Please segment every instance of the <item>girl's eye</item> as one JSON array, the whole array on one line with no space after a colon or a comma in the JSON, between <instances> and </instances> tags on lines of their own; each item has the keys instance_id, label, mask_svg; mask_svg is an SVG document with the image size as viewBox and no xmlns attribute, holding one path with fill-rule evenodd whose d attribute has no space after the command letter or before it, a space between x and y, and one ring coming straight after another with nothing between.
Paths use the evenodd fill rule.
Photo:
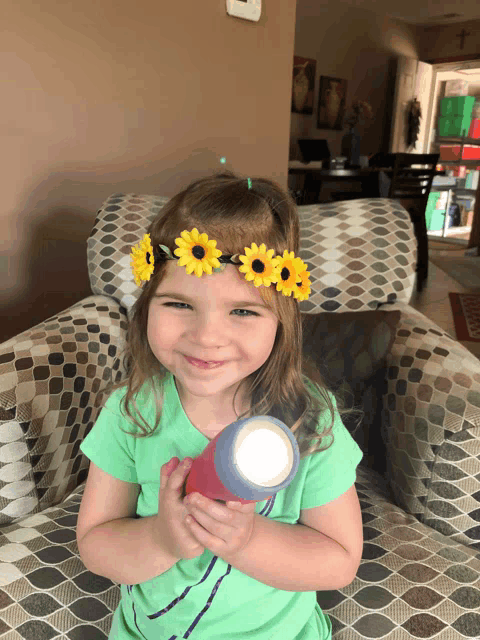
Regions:
<instances>
[{"instance_id":1,"label":"girl's eye","mask_svg":"<svg viewBox=\"0 0 480 640\"><path fill-rule=\"evenodd\" d=\"M259 314L255 312L245 309L236 309L233 311L239 311L244 312L248 315L240 314L239 318L240 317L248 317L249 315L254 316L258 316ZM173 302L168 302L163 305L168 307L172 306L175 308L179 308L175 305L184 305L191 308L187 303ZM184 307L181 308L184 309Z\"/></svg>"}]
</instances>

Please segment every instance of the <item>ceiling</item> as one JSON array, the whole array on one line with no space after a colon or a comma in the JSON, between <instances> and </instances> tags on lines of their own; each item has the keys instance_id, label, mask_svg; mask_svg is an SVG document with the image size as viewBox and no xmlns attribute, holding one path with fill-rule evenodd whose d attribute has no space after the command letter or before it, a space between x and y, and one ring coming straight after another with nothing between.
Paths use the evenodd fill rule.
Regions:
<instances>
[{"instance_id":1,"label":"ceiling","mask_svg":"<svg viewBox=\"0 0 480 640\"><path fill-rule=\"evenodd\" d=\"M412 24L434 26L480 19L480 2L476 0L404 0L400 2L396 0L340 0L344 4L366 9L378 14L388 16ZM314 5L317 1L319 5L325 4L325 0L297 0L297 4L307 4ZM450 17L441 17L447 14L456 14Z\"/></svg>"}]
</instances>

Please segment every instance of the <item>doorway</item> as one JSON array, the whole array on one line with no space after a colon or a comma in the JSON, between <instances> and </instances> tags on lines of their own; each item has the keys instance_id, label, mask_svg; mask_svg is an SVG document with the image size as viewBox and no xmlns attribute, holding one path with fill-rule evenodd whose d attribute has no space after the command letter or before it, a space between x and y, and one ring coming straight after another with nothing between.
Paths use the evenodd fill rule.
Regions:
<instances>
[{"instance_id":1,"label":"doorway","mask_svg":"<svg viewBox=\"0 0 480 640\"><path fill-rule=\"evenodd\" d=\"M441 111L442 100L446 96L446 83L453 80L457 83L460 93L475 97L475 108L471 118L480 118L480 60L446 62L431 64L411 58L401 56L398 61L390 146L391 152L424 153L440 153L439 167L447 172L445 176L437 176L432 187L427 214L428 236L436 244L447 243L466 248L470 245L476 200L480 197L478 182L480 160L461 160L464 145L475 145L480 151L480 138L472 139L468 136L442 136L439 130L439 118L443 115ZM408 108L413 97L420 101L422 113L417 141L413 146L406 148L405 136ZM451 159L447 154L449 147L451 153L458 153L460 157Z\"/></svg>"},{"instance_id":2,"label":"doorway","mask_svg":"<svg viewBox=\"0 0 480 640\"><path fill-rule=\"evenodd\" d=\"M477 146L480 152L480 139L470 138L467 131L464 137L445 137L439 129L439 119L442 115L441 110L441 101L446 95L447 82L454 82L458 88L455 94L476 97L472 119L480 118L480 61L444 63L432 65L433 74L431 95L427 116L427 134L424 142L427 153L440 152L439 168L445 170L447 175L437 178L436 185L432 187L431 201L435 201L437 221L428 232L428 236L436 243L444 242L466 248L469 244L478 189L478 181L480 161L456 160L451 165L446 158L446 149L454 150L458 145L462 150L462 144ZM444 211L444 224L439 224Z\"/></svg>"}]
</instances>

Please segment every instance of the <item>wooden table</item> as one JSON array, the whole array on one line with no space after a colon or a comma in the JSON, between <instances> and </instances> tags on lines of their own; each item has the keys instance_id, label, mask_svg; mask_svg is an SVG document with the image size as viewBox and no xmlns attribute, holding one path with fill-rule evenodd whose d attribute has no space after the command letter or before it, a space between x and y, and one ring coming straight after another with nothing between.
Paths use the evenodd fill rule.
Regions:
<instances>
[{"instance_id":1,"label":"wooden table","mask_svg":"<svg viewBox=\"0 0 480 640\"><path fill-rule=\"evenodd\" d=\"M289 175L305 175L305 180L303 189L307 195L307 200L304 204L311 204L321 202L328 202L329 200L320 198L323 183L341 182L345 184L360 183L361 191L357 193L359 198L376 197L380 197L379 178L380 171L388 177L392 177L393 167L380 168L376 167L372 167L353 169L324 169L321 162L313 162L306 164L299 161L289 161ZM437 171L434 175L445 175L445 171Z\"/></svg>"},{"instance_id":2,"label":"wooden table","mask_svg":"<svg viewBox=\"0 0 480 640\"><path fill-rule=\"evenodd\" d=\"M323 186L326 182L331 183L356 184L360 183L361 191L358 195L360 197L379 197L379 174L381 170L387 175L392 173L392 168L377 168L371 167L355 169L325 169L321 167L322 163L316 162L305 164L298 161L289 161L289 175L303 175L305 178L303 190L306 192L308 200L305 204L311 204L317 202L322 202L320 195Z\"/></svg>"}]
</instances>

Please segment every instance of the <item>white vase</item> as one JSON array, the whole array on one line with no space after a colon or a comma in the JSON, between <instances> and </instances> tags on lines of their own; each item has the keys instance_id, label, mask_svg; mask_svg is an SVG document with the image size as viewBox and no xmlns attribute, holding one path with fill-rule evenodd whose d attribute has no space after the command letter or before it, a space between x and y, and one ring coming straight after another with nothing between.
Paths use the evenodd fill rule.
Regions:
<instances>
[{"instance_id":1,"label":"white vase","mask_svg":"<svg viewBox=\"0 0 480 640\"><path fill-rule=\"evenodd\" d=\"M334 128L338 115L339 107L340 109L341 98L337 90L339 83L334 81L330 83L330 88L328 92L326 111L326 116L327 122L330 128Z\"/></svg>"},{"instance_id":2,"label":"white vase","mask_svg":"<svg viewBox=\"0 0 480 640\"><path fill-rule=\"evenodd\" d=\"M305 73L305 68L303 68L297 75L294 81L293 92L295 109L300 112L303 111L304 106L307 99L309 87L309 83L308 78Z\"/></svg>"}]
</instances>

